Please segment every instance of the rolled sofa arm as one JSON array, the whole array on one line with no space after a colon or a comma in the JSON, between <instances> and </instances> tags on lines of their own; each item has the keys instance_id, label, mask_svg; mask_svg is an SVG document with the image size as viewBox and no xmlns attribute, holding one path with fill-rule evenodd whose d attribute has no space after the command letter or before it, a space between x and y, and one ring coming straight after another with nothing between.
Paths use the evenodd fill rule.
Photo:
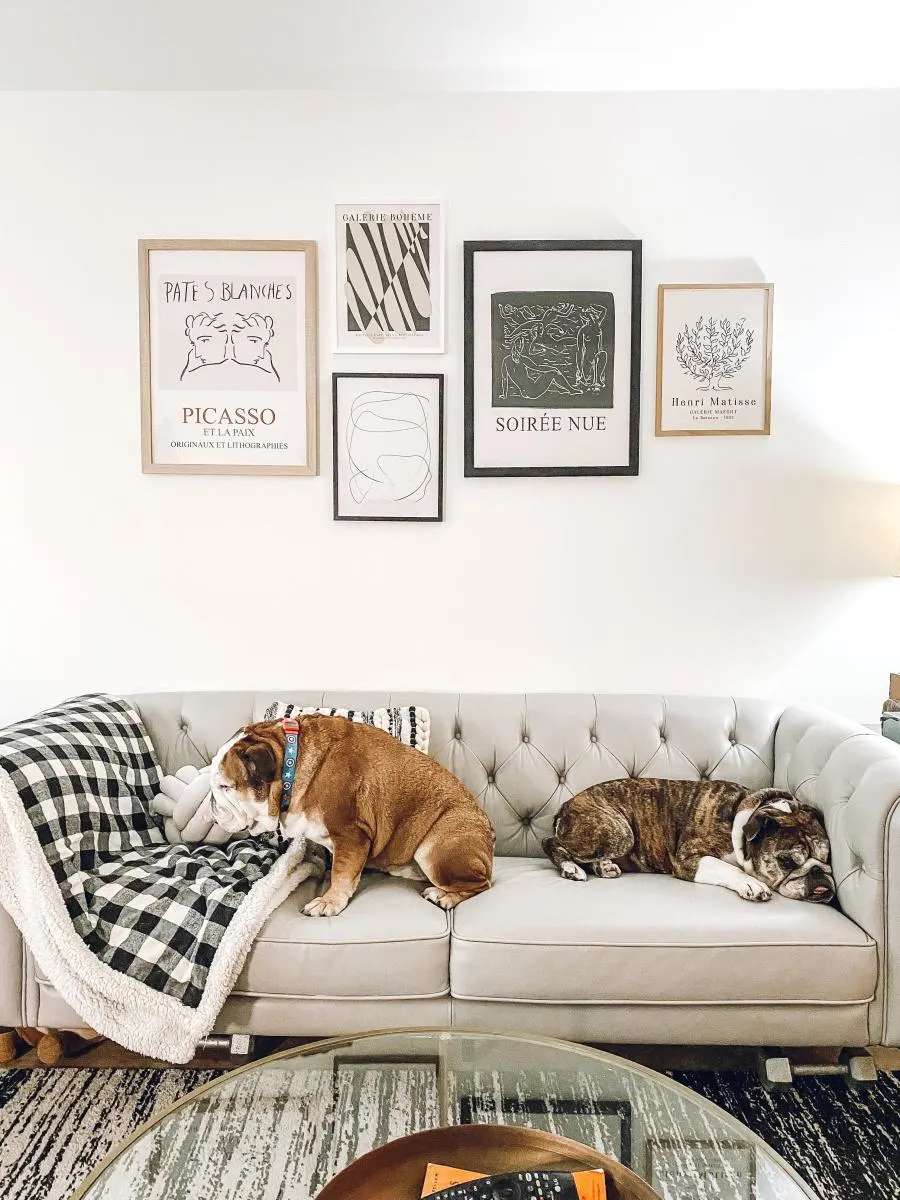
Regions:
<instances>
[{"instance_id":1,"label":"rolled sofa arm","mask_svg":"<svg viewBox=\"0 0 900 1200\"><path fill-rule=\"evenodd\" d=\"M900 1045L900 811L900 746L832 712L807 706L787 707L779 722L775 740L775 786L786 788L822 812L829 835L838 901L843 912L877 942L880 976L869 1018L869 1035L871 1044Z\"/></svg>"},{"instance_id":2,"label":"rolled sofa arm","mask_svg":"<svg viewBox=\"0 0 900 1200\"><path fill-rule=\"evenodd\" d=\"M25 1024L23 1013L23 981L22 976L23 954L21 935L7 912L0 906L0 1027L12 1027Z\"/></svg>"}]
</instances>

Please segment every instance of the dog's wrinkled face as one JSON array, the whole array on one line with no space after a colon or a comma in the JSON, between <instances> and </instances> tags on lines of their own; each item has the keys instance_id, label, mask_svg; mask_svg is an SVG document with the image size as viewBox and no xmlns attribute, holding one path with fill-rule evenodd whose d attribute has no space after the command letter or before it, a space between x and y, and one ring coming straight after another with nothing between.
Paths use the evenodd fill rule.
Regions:
<instances>
[{"instance_id":1,"label":"dog's wrinkled face","mask_svg":"<svg viewBox=\"0 0 900 1200\"><path fill-rule=\"evenodd\" d=\"M834 878L829 864L830 848L828 838L820 816L815 810L792 799L780 798L763 804L751 815L744 828L745 854L752 866L753 874L782 896L819 903L830 903L835 897Z\"/></svg>"},{"instance_id":2,"label":"dog's wrinkled face","mask_svg":"<svg viewBox=\"0 0 900 1200\"><path fill-rule=\"evenodd\" d=\"M214 817L229 832L236 833L246 829L252 836L273 832L278 827L281 786L281 771L284 749L284 733L280 722L264 722L242 728L217 753L212 762L211 777L211 806Z\"/></svg>"}]
</instances>

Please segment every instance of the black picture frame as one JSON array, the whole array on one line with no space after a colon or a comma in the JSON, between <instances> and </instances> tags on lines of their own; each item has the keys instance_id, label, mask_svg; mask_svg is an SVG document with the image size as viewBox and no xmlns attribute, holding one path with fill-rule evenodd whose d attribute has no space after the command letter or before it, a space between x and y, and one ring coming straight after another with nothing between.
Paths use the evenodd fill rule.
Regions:
<instances>
[{"instance_id":1,"label":"black picture frame","mask_svg":"<svg viewBox=\"0 0 900 1200\"><path fill-rule=\"evenodd\" d=\"M619 1147L615 1157L625 1166L631 1168L633 1155L632 1106L629 1100L607 1100L528 1097L523 1098L502 1096L500 1103L500 1112L506 1115L515 1114L550 1116L602 1116L618 1118L620 1124ZM475 1096L463 1094L459 1098L460 1125L478 1123Z\"/></svg>"},{"instance_id":2,"label":"black picture frame","mask_svg":"<svg viewBox=\"0 0 900 1200\"><path fill-rule=\"evenodd\" d=\"M636 476L639 472L642 289L642 241L633 239L606 239L598 240L476 241L464 241L464 476L469 477L564 477L587 476ZM475 368L474 279L476 254L499 252L605 251L628 252L632 255L631 272L629 417L628 464L589 466L502 466L476 467L475 462Z\"/></svg>"},{"instance_id":3,"label":"black picture frame","mask_svg":"<svg viewBox=\"0 0 900 1200\"><path fill-rule=\"evenodd\" d=\"M333 481L333 519L339 521L360 521L443 522L444 495L444 374L417 371L349 372L332 373ZM413 515L396 516L341 513L339 505L339 473L341 465L338 413L340 381L346 379L420 379L437 381L438 391L438 434L437 511L436 515L421 516Z\"/></svg>"}]
</instances>

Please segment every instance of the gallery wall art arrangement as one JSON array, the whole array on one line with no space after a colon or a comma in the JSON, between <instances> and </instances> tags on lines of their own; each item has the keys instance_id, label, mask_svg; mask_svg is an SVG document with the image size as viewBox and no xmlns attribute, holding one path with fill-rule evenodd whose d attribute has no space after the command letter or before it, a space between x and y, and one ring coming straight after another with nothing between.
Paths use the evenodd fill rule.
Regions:
<instances>
[{"instance_id":1,"label":"gallery wall art arrangement","mask_svg":"<svg viewBox=\"0 0 900 1200\"><path fill-rule=\"evenodd\" d=\"M463 395L446 398L448 418L463 423L465 477L633 475L639 474L642 310L642 242L619 240L464 241L463 294L450 300L463 308ZM317 242L152 240L139 242L142 448L144 472L316 475L318 405ZM757 282L661 284L658 289L655 434L659 436L770 434L773 284ZM446 262L442 203L339 203L334 210L334 355L370 356L446 353ZM437 521L444 519L444 373L359 370L332 374L333 510L334 520Z\"/></svg>"}]
</instances>

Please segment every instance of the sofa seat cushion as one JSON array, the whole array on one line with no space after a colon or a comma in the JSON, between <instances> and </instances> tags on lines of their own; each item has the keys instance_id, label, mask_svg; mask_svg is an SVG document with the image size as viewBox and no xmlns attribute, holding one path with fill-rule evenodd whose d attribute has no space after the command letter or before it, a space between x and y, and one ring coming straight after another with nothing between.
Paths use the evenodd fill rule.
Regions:
<instances>
[{"instance_id":1,"label":"sofa seat cushion","mask_svg":"<svg viewBox=\"0 0 900 1200\"><path fill-rule=\"evenodd\" d=\"M357 893L340 915L326 919L303 916L302 907L313 897L326 889L322 881L306 881L268 918L254 944L234 989L235 994L286 996L302 998L369 999L421 998L446 995L449 987L449 921L446 913L422 898L422 884L373 872L364 872Z\"/></svg>"},{"instance_id":2,"label":"sofa seat cushion","mask_svg":"<svg viewBox=\"0 0 900 1200\"><path fill-rule=\"evenodd\" d=\"M877 983L876 943L837 909L776 897L764 904L745 901L726 889L686 882L666 876L630 874L616 880L564 881L547 860L500 858L495 860L494 887L454 909L451 954L451 988L454 998L566 1003L855 1003L871 999Z\"/></svg>"}]
</instances>

